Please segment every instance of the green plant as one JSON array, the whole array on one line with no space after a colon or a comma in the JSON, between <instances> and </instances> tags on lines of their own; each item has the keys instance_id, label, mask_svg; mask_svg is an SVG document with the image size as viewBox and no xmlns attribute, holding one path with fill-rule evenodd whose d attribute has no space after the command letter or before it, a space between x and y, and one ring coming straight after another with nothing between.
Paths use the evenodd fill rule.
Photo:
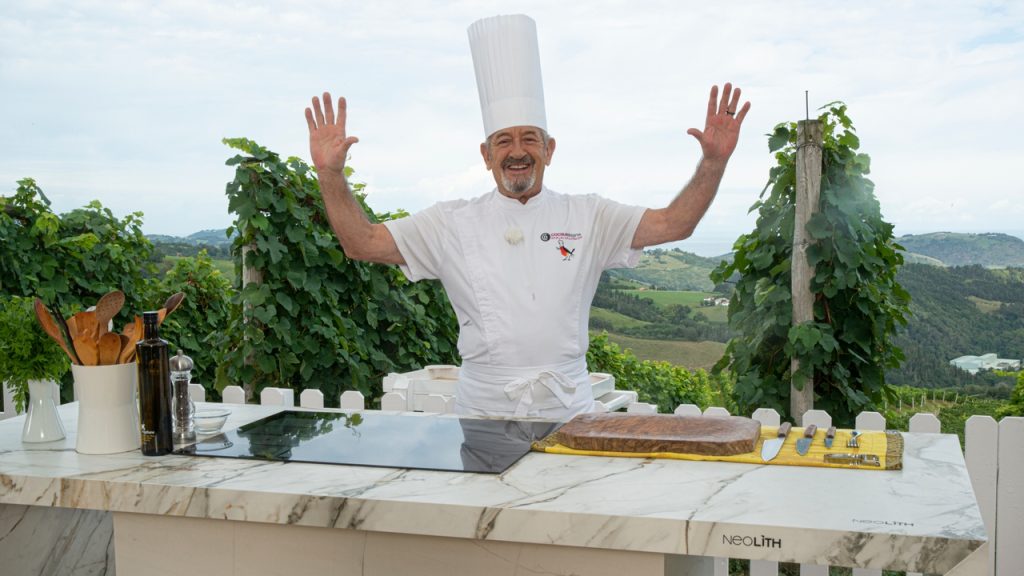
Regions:
<instances>
[{"instance_id":1,"label":"green plant","mask_svg":"<svg viewBox=\"0 0 1024 576\"><path fill-rule=\"evenodd\" d=\"M230 303L233 290L230 281L215 266L211 259L203 249L194 257L187 257L176 260L173 266L157 284L147 304L147 309L153 310L159 308L167 297L179 291L184 293L185 297L179 308L165 320L161 328L161 336L171 344L173 353L180 349L194 360L195 368L192 374L192 380L207 387L208 394L215 392L213 384L218 355L213 343L227 327L230 314Z\"/></svg>"},{"instance_id":2,"label":"green plant","mask_svg":"<svg viewBox=\"0 0 1024 576\"><path fill-rule=\"evenodd\" d=\"M33 299L14 296L0 296L0 381L5 381L12 391L17 411L24 411L29 380L51 380L58 381L69 369L69 359L56 343L46 335L36 319L33 307Z\"/></svg>"},{"instance_id":3,"label":"green plant","mask_svg":"<svg viewBox=\"0 0 1024 576\"><path fill-rule=\"evenodd\" d=\"M238 232L232 248L240 271L242 249L246 249L245 266L260 271L263 280L244 286L234 299L228 323L216 346L222 353L217 370L217 387L244 382L255 393L268 386L321 389L330 404L335 406L342 390L356 389L371 397L380 396L380 379L389 372L417 369L428 364L456 362L457 322L439 282L409 282L397 267L356 262L346 257L328 223L317 180L311 168L296 157L285 159L253 142L242 138L224 140L228 145L242 152L227 162L236 169L235 179L226 186L230 209L237 217L229 233ZM400 214L375 214L366 206L362 183L352 186L369 219L377 221L404 216Z\"/></svg>"},{"instance_id":4,"label":"green plant","mask_svg":"<svg viewBox=\"0 0 1024 576\"><path fill-rule=\"evenodd\" d=\"M1000 418L1010 416L1024 416L1024 371L1017 374L1016 384L1010 398L1009 403L1000 408L995 415Z\"/></svg>"},{"instance_id":5,"label":"green plant","mask_svg":"<svg viewBox=\"0 0 1024 576\"><path fill-rule=\"evenodd\" d=\"M50 201L32 178L21 179L13 196L0 198L0 295L36 295L49 303L56 303L64 314L93 305L97 296L119 288L127 295L123 314L115 322L119 326L140 307L150 287L148 276L156 269L148 261L153 246L142 232L142 213L136 212L119 219L97 201L59 216L50 209Z\"/></svg>"},{"instance_id":6,"label":"green plant","mask_svg":"<svg viewBox=\"0 0 1024 576\"><path fill-rule=\"evenodd\" d=\"M628 350L624 351L608 339L607 333L591 335L587 356L589 371L608 373L614 376L617 389L637 391L639 401L657 404L661 413L672 413L679 404L695 404L703 408L713 405L723 406L735 414L736 406L731 403L729 391L731 384L727 376L722 374L710 376L703 370L690 371L683 367L666 362L640 360Z\"/></svg>"},{"instance_id":7,"label":"green plant","mask_svg":"<svg viewBox=\"0 0 1024 576\"><path fill-rule=\"evenodd\" d=\"M800 387L813 374L816 408L828 411L838 423L852 423L856 413L877 407L886 393L885 369L897 367L904 355L892 342L898 326L905 325L910 295L896 282L896 273L903 260L893 239L893 226L882 219L879 203L873 193L874 184L866 177L870 169L870 157L857 151L860 142L842 103L831 103L819 117L823 125L822 172L819 211L808 221L807 230L812 243L806 256L814 271L810 289L815 296L813 322L793 326L790 278L795 207L797 132L795 123L778 124L768 141L778 165L772 168L760 200L750 209L759 211L756 229L736 240L734 261L721 263L710 278L718 284L737 274L741 275L729 307L729 326L741 334L730 341L716 371L729 367L737 379L734 393L743 412L761 406L773 408L788 418L791 379ZM791 375L791 358L801 360L801 371Z\"/></svg>"}]
</instances>

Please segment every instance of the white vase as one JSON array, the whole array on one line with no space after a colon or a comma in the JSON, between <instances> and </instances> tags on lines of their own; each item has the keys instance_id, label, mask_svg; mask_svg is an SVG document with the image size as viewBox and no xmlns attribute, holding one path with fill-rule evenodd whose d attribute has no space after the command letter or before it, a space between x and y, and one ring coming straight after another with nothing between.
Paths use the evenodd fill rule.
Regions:
<instances>
[{"instance_id":1,"label":"white vase","mask_svg":"<svg viewBox=\"0 0 1024 576\"><path fill-rule=\"evenodd\" d=\"M55 382L48 380L28 380L29 396L26 419L23 429L22 441L29 443L51 442L65 438L66 434L58 413L54 396Z\"/></svg>"},{"instance_id":2,"label":"white vase","mask_svg":"<svg viewBox=\"0 0 1024 576\"><path fill-rule=\"evenodd\" d=\"M77 425L76 452L86 454L110 454L139 449L141 442L136 395L136 363L117 365L91 366L72 365L76 397L80 403Z\"/></svg>"}]
</instances>

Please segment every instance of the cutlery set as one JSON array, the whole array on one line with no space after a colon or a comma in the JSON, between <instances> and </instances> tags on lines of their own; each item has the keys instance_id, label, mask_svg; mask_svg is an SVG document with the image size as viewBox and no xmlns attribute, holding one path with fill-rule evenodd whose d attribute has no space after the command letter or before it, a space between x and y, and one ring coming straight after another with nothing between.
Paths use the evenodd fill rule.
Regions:
<instances>
[{"instance_id":1,"label":"cutlery set","mask_svg":"<svg viewBox=\"0 0 1024 576\"><path fill-rule=\"evenodd\" d=\"M91 308L65 319L55 307L47 307L38 297L34 303L35 312L43 329L61 348L75 365L102 366L134 362L136 343L143 338L142 318L138 316L124 326L121 333L111 332L112 320L120 311L125 301L125 294L117 289L105 295ZM159 321L177 309L184 298L184 293L178 292L167 299L159 312Z\"/></svg>"},{"instance_id":2,"label":"cutlery set","mask_svg":"<svg viewBox=\"0 0 1024 576\"><path fill-rule=\"evenodd\" d=\"M867 466L880 467L880 459L877 455L856 453L836 453L824 455L824 462L829 463L857 466ZM786 422L779 427L777 437L764 441L762 445L761 457L764 462L768 462L775 458L780 452L792 427L791 423ZM796 451L802 458L808 454L817 430L817 425L811 424L804 428L803 437L797 440ZM863 433L853 429L845 447L855 450L861 448L858 439ZM824 442L825 449L831 449L833 444L836 432L836 427L832 426L827 430Z\"/></svg>"}]
</instances>

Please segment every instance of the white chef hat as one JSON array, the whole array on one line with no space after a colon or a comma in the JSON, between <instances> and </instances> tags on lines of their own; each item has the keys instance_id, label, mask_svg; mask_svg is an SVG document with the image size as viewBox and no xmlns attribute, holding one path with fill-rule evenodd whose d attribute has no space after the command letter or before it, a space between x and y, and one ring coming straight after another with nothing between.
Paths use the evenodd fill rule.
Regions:
<instances>
[{"instance_id":1,"label":"white chef hat","mask_svg":"<svg viewBox=\"0 0 1024 576\"><path fill-rule=\"evenodd\" d=\"M513 126L534 126L547 130L536 26L534 20L524 15L500 15L479 20L470 25L468 32L482 112L485 138L502 129Z\"/></svg>"}]
</instances>

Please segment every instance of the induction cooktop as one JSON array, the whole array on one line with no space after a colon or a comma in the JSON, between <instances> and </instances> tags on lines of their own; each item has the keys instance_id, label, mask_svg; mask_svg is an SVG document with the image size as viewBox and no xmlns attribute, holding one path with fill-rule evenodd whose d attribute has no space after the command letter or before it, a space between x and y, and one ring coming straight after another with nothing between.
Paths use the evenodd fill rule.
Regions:
<instances>
[{"instance_id":1,"label":"induction cooktop","mask_svg":"<svg viewBox=\"0 0 1024 576\"><path fill-rule=\"evenodd\" d=\"M541 439L559 427L560 423L353 412L290 411L286 410L176 450L177 454L200 456L419 469L500 474L510 467L528 452L532 441Z\"/></svg>"}]
</instances>

